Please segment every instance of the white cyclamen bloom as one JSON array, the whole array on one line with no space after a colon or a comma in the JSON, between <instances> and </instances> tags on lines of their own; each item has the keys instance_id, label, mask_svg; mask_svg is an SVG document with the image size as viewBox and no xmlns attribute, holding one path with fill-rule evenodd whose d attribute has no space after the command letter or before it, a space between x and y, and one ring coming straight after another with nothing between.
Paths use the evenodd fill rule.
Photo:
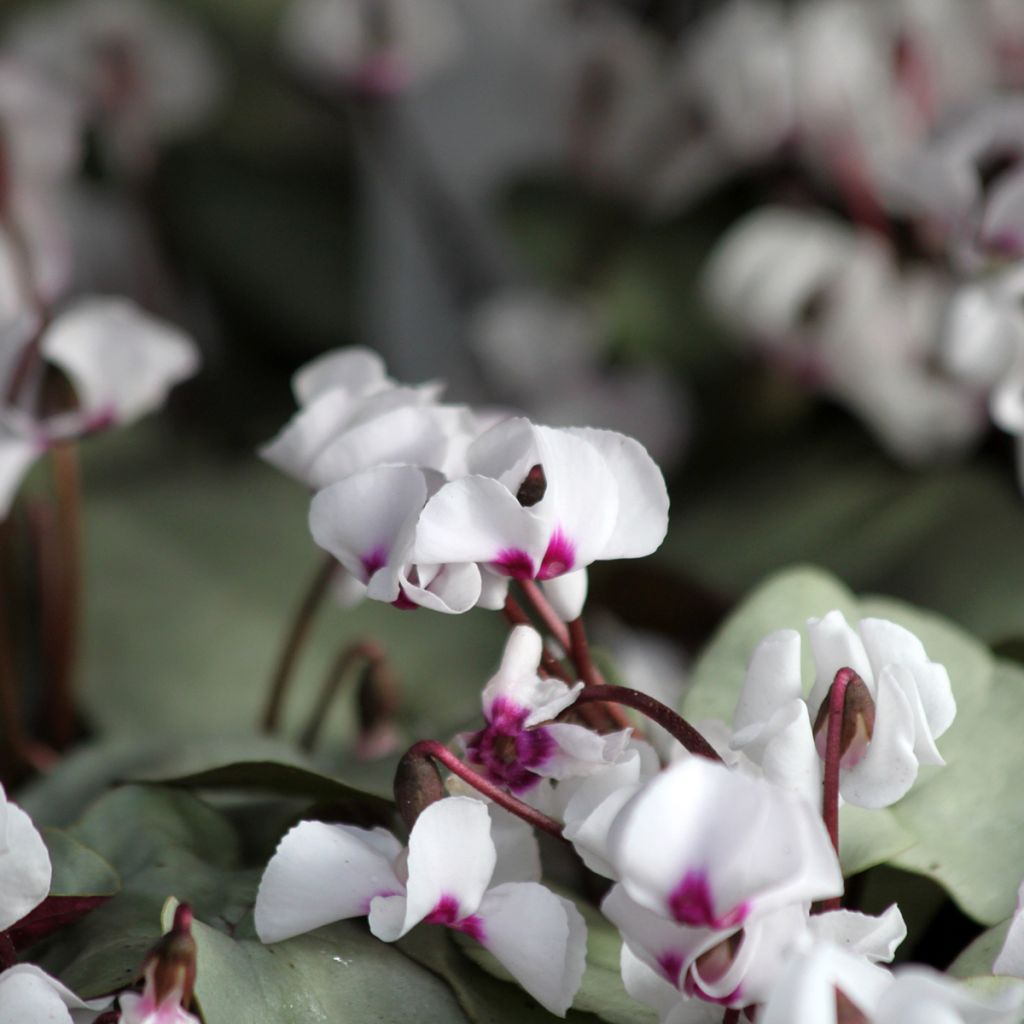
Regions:
<instances>
[{"instance_id":1,"label":"white cyclamen bloom","mask_svg":"<svg viewBox=\"0 0 1024 1024\"><path fill-rule=\"evenodd\" d=\"M121 1013L120 1024L201 1024L200 1019L182 1007L182 992L180 987L172 988L162 999L158 999L156 975L157 966L154 962L146 969L144 989L142 993L128 992L121 993L118 998Z\"/></svg>"},{"instance_id":2,"label":"white cyclamen bloom","mask_svg":"<svg viewBox=\"0 0 1024 1024\"><path fill-rule=\"evenodd\" d=\"M993 964L993 974L1012 976L1024 979L1024 883L1022 883L1018 891L1017 903L1011 923L1002 947Z\"/></svg>"},{"instance_id":3,"label":"white cyclamen bloom","mask_svg":"<svg viewBox=\"0 0 1024 1024\"><path fill-rule=\"evenodd\" d=\"M199 367L199 353L193 341L177 328L151 317L128 300L95 297L82 299L46 325L36 339L34 325L19 319L0 330L0 516L6 515L20 483L32 463L53 444L117 425L130 423L158 409L173 386L193 375ZM77 405L69 412L39 415L46 388L46 376L53 367L71 383Z\"/></svg>"},{"instance_id":4,"label":"white cyclamen bloom","mask_svg":"<svg viewBox=\"0 0 1024 1024\"><path fill-rule=\"evenodd\" d=\"M0 786L0 932L5 931L27 915L48 896L51 879L51 864L45 843L26 812L7 800L2 786Z\"/></svg>"},{"instance_id":5,"label":"white cyclamen bloom","mask_svg":"<svg viewBox=\"0 0 1024 1024\"><path fill-rule=\"evenodd\" d=\"M363 93L386 96L395 94L449 64L461 48L462 31L456 6L449 0L292 0L282 26L283 49L296 70L328 87L352 89Z\"/></svg>"},{"instance_id":6,"label":"white cyclamen bloom","mask_svg":"<svg viewBox=\"0 0 1024 1024\"><path fill-rule=\"evenodd\" d=\"M790 958L758 1018L759 1024L934 1024L1015 1024L1020 1018L1020 1008L1024 1000L1024 989L1011 990L991 998L980 998L959 982L926 967L901 967L893 974L870 963L863 955L820 940L805 943L802 951Z\"/></svg>"},{"instance_id":7,"label":"white cyclamen bloom","mask_svg":"<svg viewBox=\"0 0 1024 1024\"><path fill-rule=\"evenodd\" d=\"M255 929L264 942L277 942L338 920L368 915L371 933L385 941L396 941L421 922L440 924L470 936L490 951L523 987L548 1010L564 1017L583 978L586 934L583 918L571 903L536 882L537 858L523 858L520 872L506 862L501 875L518 879L493 884L499 860L486 803L457 795L432 804L421 813L412 830L407 850L387 831L307 821L299 824L282 839L261 880L255 907Z\"/></svg>"},{"instance_id":8,"label":"white cyclamen bloom","mask_svg":"<svg viewBox=\"0 0 1024 1024\"><path fill-rule=\"evenodd\" d=\"M86 1024L90 1024L110 1003L109 998L84 1002L58 981L48 975L35 965L26 963L13 966L0 973L0 1024Z\"/></svg>"},{"instance_id":9,"label":"white cyclamen bloom","mask_svg":"<svg viewBox=\"0 0 1024 1024\"><path fill-rule=\"evenodd\" d=\"M384 601L401 608L426 607L437 611L459 614L479 604L499 609L504 601L507 580L486 587L479 567L471 562L426 563L413 561L413 546L417 523L424 505L444 484L444 477L439 472L406 465L384 465L357 472L322 490L314 497L310 510L309 524L315 542L334 556L371 599Z\"/></svg>"},{"instance_id":10,"label":"white cyclamen bloom","mask_svg":"<svg viewBox=\"0 0 1024 1024\"><path fill-rule=\"evenodd\" d=\"M604 735L578 725L550 721L574 702L584 683L578 681L572 688L554 678L542 679L538 674L543 642L539 633L529 626L517 626L509 636L498 671L483 691L483 709L487 724L482 730L461 736L468 761L480 767L487 778L515 793L521 793L534 788L544 778L561 780L594 773L615 762L629 741L631 729Z\"/></svg>"},{"instance_id":11,"label":"white cyclamen bloom","mask_svg":"<svg viewBox=\"0 0 1024 1024\"><path fill-rule=\"evenodd\" d=\"M24 12L11 27L7 39L10 49L77 97L98 125L117 161L132 170L149 165L154 143L189 130L209 114L223 91L220 64L203 32L178 15L173 6L151 0L64 0Z\"/></svg>"},{"instance_id":12,"label":"white cyclamen bloom","mask_svg":"<svg viewBox=\"0 0 1024 1024\"><path fill-rule=\"evenodd\" d=\"M641 557L657 549L667 530L668 496L661 472L639 443L615 432L585 428L559 429L535 426L525 419L512 419L491 428L471 444L466 457L471 475L447 483L425 506L416 532L415 561L423 563L478 562L493 576L546 580L583 568L598 559Z\"/></svg>"},{"instance_id":13,"label":"white cyclamen bloom","mask_svg":"<svg viewBox=\"0 0 1024 1024\"><path fill-rule=\"evenodd\" d=\"M464 452L477 428L471 413L464 407L438 405L441 386L434 382L411 387L399 386L387 376L382 359L369 349L355 347L325 354L299 370L293 379L293 390L301 409L273 440L260 450L261 456L278 469L313 488L322 488L361 470L386 464L404 464L451 473L464 472Z\"/></svg>"},{"instance_id":14,"label":"white cyclamen bloom","mask_svg":"<svg viewBox=\"0 0 1024 1024\"><path fill-rule=\"evenodd\" d=\"M922 271L898 271L893 254L876 235L856 232L831 217L767 206L738 221L717 245L705 276L711 306L735 332L753 340L766 354L815 387L831 395L861 417L893 454L912 465L932 461L963 450L980 432L984 424L974 389L934 371L947 292L942 278Z\"/></svg>"},{"instance_id":15,"label":"white cyclamen bloom","mask_svg":"<svg viewBox=\"0 0 1024 1024\"><path fill-rule=\"evenodd\" d=\"M904 796L916 780L919 764L945 764L934 742L954 721L957 707L945 667L929 660L921 641L905 628L884 619L868 618L861 621L856 633L837 610L808 621L807 630L817 672L811 692L805 699L801 673L801 637L795 630L781 630L767 636L753 652L735 715L732 745L762 767L766 778L802 793L810 802L819 802L826 725L820 717L838 669L852 668L866 687L854 716L849 712L840 769L840 795L849 802L864 807L886 807Z\"/></svg>"}]
</instances>

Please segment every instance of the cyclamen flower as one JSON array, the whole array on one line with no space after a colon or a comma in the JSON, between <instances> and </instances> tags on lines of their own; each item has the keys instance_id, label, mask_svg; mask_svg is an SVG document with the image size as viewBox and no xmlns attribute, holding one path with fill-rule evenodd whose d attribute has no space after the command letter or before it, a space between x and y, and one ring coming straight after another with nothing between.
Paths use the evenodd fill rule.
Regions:
<instances>
[{"instance_id":1,"label":"cyclamen flower","mask_svg":"<svg viewBox=\"0 0 1024 1024\"><path fill-rule=\"evenodd\" d=\"M8 324L0 333L0 517L5 516L21 481L33 462L53 444L114 426L132 422L160 407L172 386L197 372L199 355L191 339L174 327L152 318L126 299L86 298L56 317L33 342L34 325L23 320ZM51 367L61 372L71 384L77 405L70 411L47 414L40 411L46 400L46 374ZM37 353L29 346L38 344Z\"/></svg>"},{"instance_id":2,"label":"cyclamen flower","mask_svg":"<svg viewBox=\"0 0 1024 1024\"><path fill-rule=\"evenodd\" d=\"M1003 945L993 964L993 974L1018 977L1024 979L1024 882L1018 890L1017 904Z\"/></svg>"},{"instance_id":3,"label":"cyclamen flower","mask_svg":"<svg viewBox=\"0 0 1024 1024\"><path fill-rule=\"evenodd\" d=\"M675 924L716 929L734 928L752 916L778 907L841 895L844 887L838 861L820 817L810 802L766 780L741 774L697 756L671 766L646 783L615 818L608 835L609 860L627 895L639 905Z\"/></svg>"},{"instance_id":4,"label":"cyclamen flower","mask_svg":"<svg viewBox=\"0 0 1024 1024\"><path fill-rule=\"evenodd\" d=\"M539 634L529 626L518 626L510 633L499 670L486 686L483 695L483 711L488 724L483 730L461 736L468 761L479 766L489 779L515 793L522 793L535 787L543 778L564 779L597 772L615 761L629 740L630 729L604 736L578 725L550 721L574 702L584 683L578 682L571 688L555 678L542 679L538 674L543 642Z\"/></svg>"},{"instance_id":5,"label":"cyclamen flower","mask_svg":"<svg viewBox=\"0 0 1024 1024\"><path fill-rule=\"evenodd\" d=\"M396 94L452 61L459 48L462 34L455 5L448 0L293 0L282 25L284 51L297 71L327 86L350 88L363 94L388 96Z\"/></svg>"},{"instance_id":6,"label":"cyclamen flower","mask_svg":"<svg viewBox=\"0 0 1024 1024\"><path fill-rule=\"evenodd\" d=\"M1024 1001L1024 990L1016 989L983 999L956 981L931 969L919 967L900 967L892 974L829 942L804 943L804 949L789 960L758 1019L760 1024L904 1024L938 1021L950 1024L1017 1024Z\"/></svg>"},{"instance_id":7,"label":"cyclamen flower","mask_svg":"<svg viewBox=\"0 0 1024 1024\"><path fill-rule=\"evenodd\" d=\"M580 984L584 970L586 931L583 919L574 906L533 880L537 859L524 858L518 880L492 884L499 860L486 803L455 795L432 804L421 813L412 830L407 851L387 831L309 821L300 823L282 839L261 880L255 907L255 928L263 942L277 942L338 920L368 915L371 933L385 941L396 941L421 922L443 925L470 936L487 948L525 989L548 1010L564 1017ZM516 866L504 863L504 878Z\"/></svg>"},{"instance_id":8,"label":"cyclamen flower","mask_svg":"<svg viewBox=\"0 0 1024 1024\"><path fill-rule=\"evenodd\" d=\"M808 620L807 629L817 671L811 694L804 699L800 668L800 634L793 630L781 630L768 636L754 651L735 716L732 746L760 765L769 779L804 793L811 801L820 799L821 762L814 749L823 752L825 725L817 719L839 668L852 668L864 683L856 723L851 721L840 763L840 794L848 802L866 807L886 807L908 793L916 778L919 764L945 764L934 742L954 721L956 706L946 668L929 660L921 642L905 628L883 619L861 619L858 636L837 610L821 618Z\"/></svg>"},{"instance_id":9,"label":"cyclamen flower","mask_svg":"<svg viewBox=\"0 0 1024 1024\"><path fill-rule=\"evenodd\" d=\"M615 432L592 429L559 429L537 426L522 418L500 423L475 440L466 454L470 475L448 483L426 503L417 528L413 559L419 563L480 562L490 573L520 579L549 580L584 567L597 559L640 557L657 549L667 530L668 498L662 474L639 443Z\"/></svg>"},{"instance_id":10,"label":"cyclamen flower","mask_svg":"<svg viewBox=\"0 0 1024 1024\"><path fill-rule=\"evenodd\" d=\"M0 1023L5 1024L36 1024L41 1021L50 1024L91 1024L109 1004L109 999L83 1001L58 981L48 975L34 964L15 964L0 974Z\"/></svg>"}]
</instances>

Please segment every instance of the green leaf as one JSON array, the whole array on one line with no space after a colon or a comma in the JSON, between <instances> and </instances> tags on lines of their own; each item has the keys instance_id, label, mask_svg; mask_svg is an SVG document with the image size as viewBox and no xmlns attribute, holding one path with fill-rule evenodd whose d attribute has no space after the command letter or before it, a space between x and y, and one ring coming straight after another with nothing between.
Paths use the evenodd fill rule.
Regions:
<instances>
[{"instance_id":1,"label":"green leaf","mask_svg":"<svg viewBox=\"0 0 1024 1024\"><path fill-rule=\"evenodd\" d=\"M457 1024L468 1019L448 987L437 977L389 945L370 936L363 924L348 920L274 945L264 945L253 937L234 938L197 920L192 927L198 949L196 995L206 1024L337 1024L404 1024L411 1020L428 1024Z\"/></svg>"},{"instance_id":2,"label":"green leaf","mask_svg":"<svg viewBox=\"0 0 1024 1024\"><path fill-rule=\"evenodd\" d=\"M572 901L583 916L587 925L587 951L586 968L581 987L573 1003L573 1009L594 1014L611 1024L651 1024L658 1019L654 1011L633 1000L626 992L622 983L619 962L622 941L617 929L596 909L560 887L549 886L560 895ZM465 955L489 973L505 981L510 981L511 977L502 965L484 948L467 937L456 934L455 941Z\"/></svg>"},{"instance_id":3,"label":"green leaf","mask_svg":"<svg viewBox=\"0 0 1024 1024\"><path fill-rule=\"evenodd\" d=\"M52 869L50 896L111 896L119 890L121 883L119 875L108 861L63 830L44 827L41 832L49 853Z\"/></svg>"},{"instance_id":4,"label":"green leaf","mask_svg":"<svg viewBox=\"0 0 1024 1024\"><path fill-rule=\"evenodd\" d=\"M963 951L948 969L948 973L957 978L991 975L994 960L1001 950L1011 921L1008 919L982 933L968 946Z\"/></svg>"}]
</instances>

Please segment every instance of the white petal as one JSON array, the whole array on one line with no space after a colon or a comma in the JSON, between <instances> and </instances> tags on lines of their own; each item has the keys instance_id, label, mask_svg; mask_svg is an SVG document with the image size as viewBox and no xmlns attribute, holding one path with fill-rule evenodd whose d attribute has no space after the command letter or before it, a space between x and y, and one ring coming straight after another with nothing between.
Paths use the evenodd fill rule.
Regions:
<instances>
[{"instance_id":1,"label":"white petal","mask_svg":"<svg viewBox=\"0 0 1024 1024\"><path fill-rule=\"evenodd\" d=\"M319 492L312 501L309 520L312 534L317 544L338 559L347 570L364 582L385 565L391 564L396 581L403 563L396 562L396 542L410 529L428 496L428 483L423 471L410 466L384 466L366 470L334 484Z\"/></svg>"},{"instance_id":2,"label":"white petal","mask_svg":"<svg viewBox=\"0 0 1024 1024\"><path fill-rule=\"evenodd\" d=\"M816 667L816 677L813 689L807 701L813 721L839 669L845 667L853 668L874 695L874 681L869 660L860 637L846 622L841 612L836 610L819 619L809 619L807 624L808 636L813 653Z\"/></svg>"},{"instance_id":3,"label":"white petal","mask_svg":"<svg viewBox=\"0 0 1024 1024\"><path fill-rule=\"evenodd\" d=\"M481 592L481 571L475 563L453 563L441 567L431 575L430 583L425 587L412 584L409 580L409 574L404 572L399 577L401 592L407 599L422 607L449 614L462 614L477 605Z\"/></svg>"},{"instance_id":4,"label":"white petal","mask_svg":"<svg viewBox=\"0 0 1024 1024\"><path fill-rule=\"evenodd\" d=\"M889 806L907 793L917 777L918 761L914 751L916 729L913 709L896 680L898 670L889 667L879 678L875 698L875 720L873 734L864 756L856 765L842 770L840 776L840 794L846 801L863 807L876 808Z\"/></svg>"},{"instance_id":5,"label":"white petal","mask_svg":"<svg viewBox=\"0 0 1024 1024\"><path fill-rule=\"evenodd\" d=\"M27 814L19 806L8 802L4 808L2 843L0 850L0 930L6 929L24 917L46 898L49 892L51 877L51 865L46 845ZM0 786L0 802L5 798Z\"/></svg>"},{"instance_id":6,"label":"white petal","mask_svg":"<svg viewBox=\"0 0 1024 1024\"><path fill-rule=\"evenodd\" d=\"M617 483L618 503L615 523L601 556L605 559L642 557L655 551L663 541L668 525L669 497L661 471L642 445L634 439L613 431L590 428L574 428L570 432L584 439L600 452Z\"/></svg>"},{"instance_id":7,"label":"white petal","mask_svg":"<svg viewBox=\"0 0 1024 1024\"><path fill-rule=\"evenodd\" d=\"M757 759L766 779L799 794L814 808L821 805L823 766L816 747L806 706L803 701L792 701L787 708L780 709L770 724L773 734Z\"/></svg>"},{"instance_id":8,"label":"white petal","mask_svg":"<svg viewBox=\"0 0 1024 1024\"><path fill-rule=\"evenodd\" d=\"M632 729L627 729L608 734L599 734L588 728L568 723L554 723L545 727L549 736L555 740L558 749L549 760L534 770L546 777L560 779L597 772L614 763L623 753L632 736Z\"/></svg>"},{"instance_id":9,"label":"white petal","mask_svg":"<svg viewBox=\"0 0 1024 1024\"><path fill-rule=\"evenodd\" d=\"M852 954L865 957L873 962L891 962L896 950L906 937L907 927L897 904L893 904L882 915L874 916L847 910L832 911L810 916L809 928L817 940L826 940Z\"/></svg>"},{"instance_id":10,"label":"white petal","mask_svg":"<svg viewBox=\"0 0 1024 1024\"><path fill-rule=\"evenodd\" d=\"M0 423L0 520L4 519L8 514L20 487L32 464L41 454L44 449L43 444L4 434Z\"/></svg>"},{"instance_id":11,"label":"white petal","mask_svg":"<svg viewBox=\"0 0 1024 1024\"><path fill-rule=\"evenodd\" d=\"M586 928L583 918L572 903L536 883L511 882L497 886L486 893L476 914L483 926L482 943L505 967L526 991L553 1014L565 1016L581 984L585 966Z\"/></svg>"},{"instance_id":12,"label":"white petal","mask_svg":"<svg viewBox=\"0 0 1024 1024\"><path fill-rule=\"evenodd\" d=\"M393 863L402 850L401 844L383 829L366 830L351 826L305 821L291 829L283 838L265 870L258 889L254 913L256 931L263 942L275 942L306 932L335 921L367 914L375 895L402 893L404 887L394 872Z\"/></svg>"},{"instance_id":13,"label":"white petal","mask_svg":"<svg viewBox=\"0 0 1024 1024\"><path fill-rule=\"evenodd\" d=\"M390 383L382 358L370 349L354 346L342 350L325 353L303 366L294 376L292 382L293 392L300 405L308 405L327 390L338 388L353 396L359 397L375 393L387 387Z\"/></svg>"},{"instance_id":14,"label":"white petal","mask_svg":"<svg viewBox=\"0 0 1024 1024\"><path fill-rule=\"evenodd\" d=\"M478 603L481 608L492 610L501 610L504 606L507 598L510 585L510 577L496 574L485 570L481 575L481 591Z\"/></svg>"},{"instance_id":15,"label":"white petal","mask_svg":"<svg viewBox=\"0 0 1024 1024\"><path fill-rule=\"evenodd\" d=\"M490 834L491 821L486 804L479 800L457 796L443 799L427 807L419 816L410 835L408 863L407 906L402 935L444 904L457 921L476 912L496 866L496 849Z\"/></svg>"},{"instance_id":16,"label":"white petal","mask_svg":"<svg viewBox=\"0 0 1024 1024\"><path fill-rule=\"evenodd\" d=\"M549 531L543 521L519 504L514 495L496 480L477 476L470 476L447 484L429 500L420 517L413 556L416 563L438 564L453 562L497 563L520 551L524 557L522 575L535 576L547 547Z\"/></svg>"},{"instance_id":17,"label":"white petal","mask_svg":"<svg viewBox=\"0 0 1024 1024\"><path fill-rule=\"evenodd\" d=\"M588 573L585 567L540 583L545 596L560 619L564 622L570 622L580 617L586 600L588 588Z\"/></svg>"},{"instance_id":18,"label":"white petal","mask_svg":"<svg viewBox=\"0 0 1024 1024\"><path fill-rule=\"evenodd\" d=\"M92 416L107 415L119 422L131 422L159 408L174 385L194 375L199 367L199 353L194 343L183 331L150 316L128 300L109 298L91 298L81 300L52 323L43 334L41 349L46 358L61 368L71 379L83 411Z\"/></svg>"},{"instance_id":19,"label":"white petal","mask_svg":"<svg viewBox=\"0 0 1024 1024\"><path fill-rule=\"evenodd\" d=\"M109 998L86 1002L81 1000L62 984L34 965L25 963L12 966L0 975L0 1024L84 1024L95 1019L99 1011L110 1004Z\"/></svg>"},{"instance_id":20,"label":"white petal","mask_svg":"<svg viewBox=\"0 0 1024 1024\"><path fill-rule=\"evenodd\" d=\"M1014 976L1024 979L1024 915L1021 910L1024 906L1024 882L1018 890L1016 909L1003 945L993 964L993 974Z\"/></svg>"},{"instance_id":21,"label":"white petal","mask_svg":"<svg viewBox=\"0 0 1024 1024\"><path fill-rule=\"evenodd\" d=\"M801 635L793 630L780 630L771 634L759 643L750 659L743 687L733 720L734 729L738 732L755 723L766 723L779 708L796 698L803 698L801 675Z\"/></svg>"},{"instance_id":22,"label":"white petal","mask_svg":"<svg viewBox=\"0 0 1024 1024\"><path fill-rule=\"evenodd\" d=\"M620 955L620 966L624 988L633 999L654 1009L658 1014L660 1020L665 1020L683 997L678 989L653 969L631 949L628 943L623 943ZM719 1008L716 1015L708 1020L721 1021L722 1012ZM710 1004L704 1004L713 1013Z\"/></svg>"}]
</instances>

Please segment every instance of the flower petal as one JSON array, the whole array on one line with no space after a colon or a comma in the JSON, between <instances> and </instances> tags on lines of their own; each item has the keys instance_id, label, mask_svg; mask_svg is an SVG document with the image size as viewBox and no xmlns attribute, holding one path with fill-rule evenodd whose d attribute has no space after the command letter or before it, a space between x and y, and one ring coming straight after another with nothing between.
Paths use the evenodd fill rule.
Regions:
<instances>
[{"instance_id":1,"label":"flower petal","mask_svg":"<svg viewBox=\"0 0 1024 1024\"><path fill-rule=\"evenodd\" d=\"M292 378L293 393L301 406L309 405L325 392L332 389L342 389L349 395L361 397L386 389L390 383L383 359L375 352L365 347L353 346L344 349L325 353L303 366Z\"/></svg>"},{"instance_id":2,"label":"flower petal","mask_svg":"<svg viewBox=\"0 0 1024 1024\"><path fill-rule=\"evenodd\" d=\"M45 843L26 812L13 803L7 802L2 809L2 824L0 852L0 930L5 930L30 912L48 896L51 879L51 863ZM3 789L0 785L0 802L5 800Z\"/></svg>"},{"instance_id":3,"label":"flower petal","mask_svg":"<svg viewBox=\"0 0 1024 1024\"><path fill-rule=\"evenodd\" d=\"M402 851L401 844L383 829L366 830L352 826L304 821L290 830L282 839L266 868L258 889L254 913L256 931L263 942L277 942L335 921L367 914L374 897L383 894L401 894L404 888L394 871L393 863Z\"/></svg>"},{"instance_id":4,"label":"flower petal","mask_svg":"<svg viewBox=\"0 0 1024 1024\"><path fill-rule=\"evenodd\" d=\"M588 572L585 567L541 582L541 587L545 596L560 619L564 622L571 622L581 615L588 591Z\"/></svg>"},{"instance_id":5,"label":"flower petal","mask_svg":"<svg viewBox=\"0 0 1024 1024\"><path fill-rule=\"evenodd\" d=\"M847 910L838 910L812 915L809 921L810 930L816 940L826 940L855 955L865 957L874 962L891 962L896 950L906 937L907 927L898 906L894 903L881 915L875 916Z\"/></svg>"},{"instance_id":6,"label":"flower petal","mask_svg":"<svg viewBox=\"0 0 1024 1024\"><path fill-rule=\"evenodd\" d=\"M759 643L750 659L743 687L733 720L734 729L739 732L756 723L766 723L780 707L803 695L801 676L801 638L797 631L787 629L774 632Z\"/></svg>"},{"instance_id":7,"label":"flower petal","mask_svg":"<svg viewBox=\"0 0 1024 1024\"><path fill-rule=\"evenodd\" d=\"M412 830L409 843L407 897L408 903L401 935L444 905L447 916L456 922L476 913L496 867L496 849L490 833L491 821L485 802L467 797L452 796L430 805L420 814Z\"/></svg>"},{"instance_id":8,"label":"flower petal","mask_svg":"<svg viewBox=\"0 0 1024 1024\"><path fill-rule=\"evenodd\" d=\"M42 453L43 447L34 441L4 434L0 423L0 520L4 519L8 514L20 487L32 464Z\"/></svg>"},{"instance_id":9,"label":"flower petal","mask_svg":"<svg viewBox=\"0 0 1024 1024\"><path fill-rule=\"evenodd\" d=\"M482 928L481 942L503 965L527 992L552 1013L562 1017L567 1012L580 986L585 968L586 928L582 915L570 901L554 894L540 884L529 882L510 882L495 887L486 893L477 912Z\"/></svg>"},{"instance_id":10,"label":"flower petal","mask_svg":"<svg viewBox=\"0 0 1024 1024\"><path fill-rule=\"evenodd\" d=\"M874 696L874 680L869 659L859 635L848 624L840 611L835 610L819 619L809 619L807 623L808 636L816 666L816 676L814 686L807 700L810 716L813 721L834 680L839 668L848 667L857 672Z\"/></svg>"},{"instance_id":11,"label":"flower petal","mask_svg":"<svg viewBox=\"0 0 1024 1024\"><path fill-rule=\"evenodd\" d=\"M15 964L0 974L0 1024L69 1024L93 1020L98 1012L110 1004L110 997L86 1002L81 1000L62 984L33 964ZM72 1016L71 1010L82 1011Z\"/></svg>"}]
</instances>

